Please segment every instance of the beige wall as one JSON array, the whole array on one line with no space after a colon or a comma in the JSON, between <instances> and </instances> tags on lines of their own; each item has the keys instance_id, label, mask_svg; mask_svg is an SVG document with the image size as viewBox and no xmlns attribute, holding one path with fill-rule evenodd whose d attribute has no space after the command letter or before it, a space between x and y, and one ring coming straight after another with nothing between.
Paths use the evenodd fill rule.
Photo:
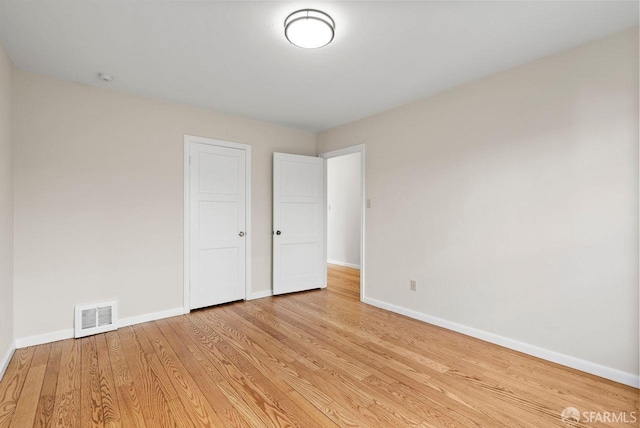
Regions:
<instances>
[{"instance_id":1,"label":"beige wall","mask_svg":"<svg viewBox=\"0 0 640 428\"><path fill-rule=\"evenodd\" d=\"M0 44L0 372L5 357L11 348L14 339L13 328L14 303L13 298L13 167L12 144L12 82L13 70L11 62Z\"/></svg>"},{"instance_id":2,"label":"beige wall","mask_svg":"<svg viewBox=\"0 0 640 428\"><path fill-rule=\"evenodd\" d=\"M507 71L406 106L323 132L318 137L317 153L366 143L366 197L372 200L372 208L367 210L366 235L366 295L381 301L623 371L638 375L638 31L632 30ZM417 279L418 291L409 291L409 279Z\"/></svg>"},{"instance_id":3,"label":"beige wall","mask_svg":"<svg viewBox=\"0 0 640 428\"><path fill-rule=\"evenodd\" d=\"M74 304L116 298L122 318L168 310L183 306L183 134L191 134L252 145L253 292L269 290L271 274L271 184L272 152L277 151L301 154L315 154L315 135L310 133L180 105L146 99L114 91L99 89L49 77L15 71L15 331L18 338L72 328Z\"/></svg>"}]
</instances>

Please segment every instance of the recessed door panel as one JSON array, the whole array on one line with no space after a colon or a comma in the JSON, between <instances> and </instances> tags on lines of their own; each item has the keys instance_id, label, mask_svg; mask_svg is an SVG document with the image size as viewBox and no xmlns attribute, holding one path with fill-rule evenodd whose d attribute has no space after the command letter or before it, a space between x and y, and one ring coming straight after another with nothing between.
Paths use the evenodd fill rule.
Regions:
<instances>
[{"instance_id":1,"label":"recessed door panel","mask_svg":"<svg viewBox=\"0 0 640 428\"><path fill-rule=\"evenodd\" d=\"M303 280L309 276L316 276L318 273L318 265L317 261L319 248L317 243L303 243L299 244L286 244L281 246L280 262L281 270L281 278L284 282L299 280Z\"/></svg>"},{"instance_id":2,"label":"recessed door panel","mask_svg":"<svg viewBox=\"0 0 640 428\"><path fill-rule=\"evenodd\" d=\"M238 236L237 231L241 230L239 225L240 217L238 211L238 202L234 201L200 201L200 235L199 237L201 244L212 241L235 239Z\"/></svg>"},{"instance_id":3,"label":"recessed door panel","mask_svg":"<svg viewBox=\"0 0 640 428\"><path fill-rule=\"evenodd\" d=\"M318 206L314 203L306 203L290 202L281 204L280 219L281 229L285 229L287 233L287 237L315 237L318 233Z\"/></svg>"},{"instance_id":4,"label":"recessed door panel","mask_svg":"<svg viewBox=\"0 0 640 428\"><path fill-rule=\"evenodd\" d=\"M318 194L317 181L317 173L316 168L310 168L308 162L301 162L294 160L282 160L279 165L281 174L280 189L280 194L285 197L314 197Z\"/></svg>"},{"instance_id":5,"label":"recessed door panel","mask_svg":"<svg viewBox=\"0 0 640 428\"><path fill-rule=\"evenodd\" d=\"M200 251L199 270L200 281L197 285L199 292L212 292L218 294L229 294L236 295L234 291L238 281L238 271L237 267L238 261L238 247L230 248L217 248L204 250Z\"/></svg>"},{"instance_id":6,"label":"recessed door panel","mask_svg":"<svg viewBox=\"0 0 640 428\"><path fill-rule=\"evenodd\" d=\"M239 173L239 160L237 156L230 156L214 153L198 152L199 173L198 177L199 185L199 192L203 193L225 195L236 195L239 191L238 187L239 183L237 178Z\"/></svg>"}]
</instances>

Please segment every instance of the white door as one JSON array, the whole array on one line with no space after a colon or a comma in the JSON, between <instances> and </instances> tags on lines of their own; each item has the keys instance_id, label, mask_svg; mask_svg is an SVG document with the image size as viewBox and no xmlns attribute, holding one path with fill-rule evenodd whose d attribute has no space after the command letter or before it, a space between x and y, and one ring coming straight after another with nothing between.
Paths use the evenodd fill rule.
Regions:
<instances>
[{"instance_id":1,"label":"white door","mask_svg":"<svg viewBox=\"0 0 640 428\"><path fill-rule=\"evenodd\" d=\"M273 294L280 294L324 287L326 286L326 257L324 245L325 239L325 209L324 182L325 160L320 158L279 153L274 153L273 192Z\"/></svg>"},{"instance_id":2,"label":"white door","mask_svg":"<svg viewBox=\"0 0 640 428\"><path fill-rule=\"evenodd\" d=\"M246 239L245 235L246 213L246 163L244 150L192 142L189 147L190 161L189 187L190 191L190 270L190 308L194 309L244 299L245 289Z\"/></svg>"}]
</instances>

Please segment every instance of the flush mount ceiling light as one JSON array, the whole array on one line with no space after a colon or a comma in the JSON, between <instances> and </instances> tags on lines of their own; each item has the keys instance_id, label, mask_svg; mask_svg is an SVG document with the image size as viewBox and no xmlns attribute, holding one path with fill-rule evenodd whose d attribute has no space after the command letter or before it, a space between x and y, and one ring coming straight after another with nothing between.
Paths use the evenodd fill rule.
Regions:
<instances>
[{"instance_id":1,"label":"flush mount ceiling light","mask_svg":"<svg viewBox=\"0 0 640 428\"><path fill-rule=\"evenodd\" d=\"M292 13L286 18L284 23L285 29L285 36L291 43L299 47L306 48L319 48L325 46L331 42L334 37L335 23L329 15L321 11L312 9L303 9Z\"/></svg>"}]
</instances>

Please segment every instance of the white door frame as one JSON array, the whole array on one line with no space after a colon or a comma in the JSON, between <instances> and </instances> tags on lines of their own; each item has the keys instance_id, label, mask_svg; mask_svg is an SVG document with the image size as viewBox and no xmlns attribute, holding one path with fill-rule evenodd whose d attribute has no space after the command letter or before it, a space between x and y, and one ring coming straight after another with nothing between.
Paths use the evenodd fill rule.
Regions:
<instances>
[{"instance_id":1,"label":"white door frame","mask_svg":"<svg viewBox=\"0 0 640 428\"><path fill-rule=\"evenodd\" d=\"M237 143L189 135L184 134L184 213L183 215L184 231L183 270L184 274L183 279L184 295L183 306L185 314L190 312L190 216L190 143L196 143L223 147L237 149L245 151L246 199L245 203L246 213L245 272L245 301L250 295L252 283L251 270L251 244L252 240L251 223L251 146L246 144Z\"/></svg>"},{"instance_id":2,"label":"white door frame","mask_svg":"<svg viewBox=\"0 0 640 428\"><path fill-rule=\"evenodd\" d=\"M319 154L318 156L327 159L355 153L360 153L361 169L361 187L360 191L361 201L361 217L360 250L360 301L363 301L365 297L365 237L366 198L365 187L365 144L361 144ZM324 244L325 250L325 261L327 257L327 237L328 233L327 224L327 210L324 214L325 228ZM327 205L327 163L325 163L325 208ZM325 275L326 278L326 270Z\"/></svg>"}]
</instances>

